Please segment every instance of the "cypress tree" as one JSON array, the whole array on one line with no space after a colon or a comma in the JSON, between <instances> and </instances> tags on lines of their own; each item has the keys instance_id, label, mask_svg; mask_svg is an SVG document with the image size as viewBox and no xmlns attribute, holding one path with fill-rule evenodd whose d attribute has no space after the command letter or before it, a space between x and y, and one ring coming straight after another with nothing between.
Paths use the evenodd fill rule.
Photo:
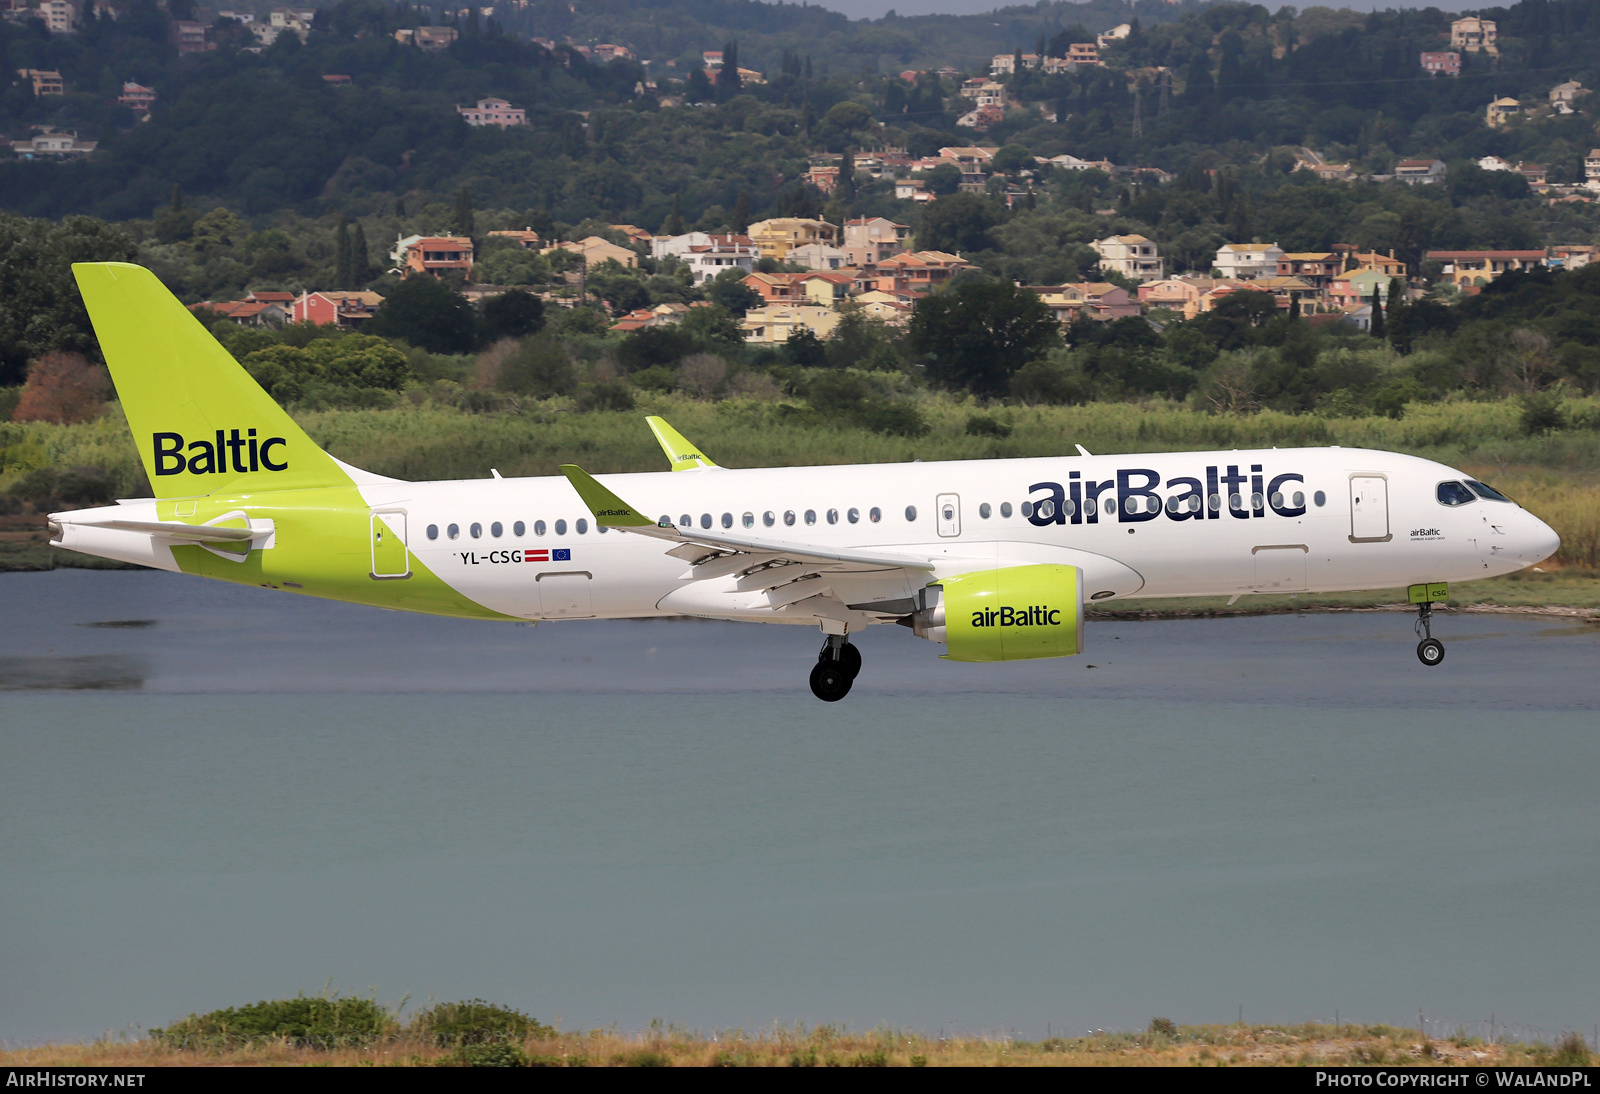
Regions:
<instances>
[{"instance_id":1,"label":"cypress tree","mask_svg":"<svg viewBox=\"0 0 1600 1094\"><path fill-rule=\"evenodd\" d=\"M347 218L341 215L336 232L335 276L334 274L335 287L339 289L349 289L351 279L351 242Z\"/></svg>"},{"instance_id":2,"label":"cypress tree","mask_svg":"<svg viewBox=\"0 0 1600 1094\"><path fill-rule=\"evenodd\" d=\"M748 190L741 190L738 195L731 219L731 226L734 233L741 234L746 232L751 221L750 196Z\"/></svg>"},{"instance_id":3,"label":"cypress tree","mask_svg":"<svg viewBox=\"0 0 1600 1094\"><path fill-rule=\"evenodd\" d=\"M722 56L722 65L717 75L716 84L720 98L729 98L738 93L741 87L738 64L737 41L730 41L724 44Z\"/></svg>"},{"instance_id":4,"label":"cypress tree","mask_svg":"<svg viewBox=\"0 0 1600 1094\"><path fill-rule=\"evenodd\" d=\"M351 288L358 288L370 279L370 261L367 241L361 224L358 220L355 225L350 247Z\"/></svg>"},{"instance_id":5,"label":"cypress tree","mask_svg":"<svg viewBox=\"0 0 1600 1094\"><path fill-rule=\"evenodd\" d=\"M1369 332L1373 337L1381 339L1385 337L1384 324L1383 306L1378 289L1375 283L1371 300L1371 318Z\"/></svg>"},{"instance_id":6,"label":"cypress tree","mask_svg":"<svg viewBox=\"0 0 1600 1094\"><path fill-rule=\"evenodd\" d=\"M684 234L684 222L681 210L681 192L675 194L672 210L664 225L663 232L669 236L676 236Z\"/></svg>"},{"instance_id":7,"label":"cypress tree","mask_svg":"<svg viewBox=\"0 0 1600 1094\"><path fill-rule=\"evenodd\" d=\"M457 233L461 235L471 237L474 232L474 215L470 192L467 186L463 184L458 193L454 220Z\"/></svg>"},{"instance_id":8,"label":"cypress tree","mask_svg":"<svg viewBox=\"0 0 1600 1094\"><path fill-rule=\"evenodd\" d=\"M836 189L835 196L839 201L847 206L854 201L856 194L853 171L854 167L852 151L847 147L842 156Z\"/></svg>"}]
</instances>

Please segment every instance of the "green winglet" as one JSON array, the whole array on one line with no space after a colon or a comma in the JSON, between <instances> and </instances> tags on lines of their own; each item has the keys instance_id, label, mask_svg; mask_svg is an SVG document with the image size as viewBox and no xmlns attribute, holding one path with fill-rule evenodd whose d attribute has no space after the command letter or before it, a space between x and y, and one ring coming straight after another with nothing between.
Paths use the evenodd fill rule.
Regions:
<instances>
[{"instance_id":1,"label":"green winglet","mask_svg":"<svg viewBox=\"0 0 1600 1094\"><path fill-rule=\"evenodd\" d=\"M597 525L611 527L630 527L651 526L656 523L628 505L579 467L575 465L561 465L560 470L568 479L595 517Z\"/></svg>"},{"instance_id":2,"label":"green winglet","mask_svg":"<svg viewBox=\"0 0 1600 1094\"><path fill-rule=\"evenodd\" d=\"M718 466L702 453L664 420L658 416L647 416L646 420L669 460L673 471L713 468Z\"/></svg>"}]
</instances>

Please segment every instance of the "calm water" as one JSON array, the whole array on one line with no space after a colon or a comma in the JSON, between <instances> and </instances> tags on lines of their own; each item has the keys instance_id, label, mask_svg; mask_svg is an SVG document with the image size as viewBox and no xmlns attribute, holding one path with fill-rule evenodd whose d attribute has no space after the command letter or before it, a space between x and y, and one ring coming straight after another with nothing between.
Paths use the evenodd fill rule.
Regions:
<instances>
[{"instance_id":1,"label":"calm water","mask_svg":"<svg viewBox=\"0 0 1600 1094\"><path fill-rule=\"evenodd\" d=\"M820 636L805 629L705 623L577 623L530 628L403 616L155 573L0 575L0 1039L79 1037L303 990L377 991L379 999L487 997L575 1027L640 1027L656 1016L700 1029L799 1021L1023 1033L1144 1025L1153 1014L1188 1021L1332 1019L1487 1018L1587 1030L1600 1016L1600 802L1600 627L1485 615L1440 621L1448 659L1433 671L1416 663L1408 617L1390 614L1094 625L1083 659L989 666L950 665L902 628L876 628L861 640L867 667L847 701L827 707L803 683Z\"/></svg>"}]
</instances>

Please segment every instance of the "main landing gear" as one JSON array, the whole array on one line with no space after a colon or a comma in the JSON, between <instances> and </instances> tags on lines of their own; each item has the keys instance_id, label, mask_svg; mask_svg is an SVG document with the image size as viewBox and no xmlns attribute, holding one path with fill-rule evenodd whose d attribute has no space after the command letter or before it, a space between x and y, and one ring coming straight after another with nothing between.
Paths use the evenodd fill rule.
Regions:
<instances>
[{"instance_id":1,"label":"main landing gear","mask_svg":"<svg viewBox=\"0 0 1600 1094\"><path fill-rule=\"evenodd\" d=\"M1431 636L1432 603L1424 602L1419 605L1419 616L1415 626L1415 631L1421 639L1417 647L1417 655L1422 664L1430 667L1439 665L1444 658L1445 650L1443 643Z\"/></svg>"},{"instance_id":2,"label":"main landing gear","mask_svg":"<svg viewBox=\"0 0 1600 1094\"><path fill-rule=\"evenodd\" d=\"M846 696L861 668L862 658L858 649L843 635L830 635L819 653L818 660L810 675L810 687L816 697L825 702L837 702Z\"/></svg>"}]
</instances>

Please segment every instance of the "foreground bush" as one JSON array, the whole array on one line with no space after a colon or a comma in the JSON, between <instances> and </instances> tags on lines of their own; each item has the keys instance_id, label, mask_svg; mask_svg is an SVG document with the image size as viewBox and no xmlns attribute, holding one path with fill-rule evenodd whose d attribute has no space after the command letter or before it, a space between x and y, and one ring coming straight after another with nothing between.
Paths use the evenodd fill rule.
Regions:
<instances>
[{"instance_id":1,"label":"foreground bush","mask_svg":"<svg viewBox=\"0 0 1600 1094\"><path fill-rule=\"evenodd\" d=\"M443 1046L506 1043L531 1037L544 1038L556 1036L555 1030L514 1009L488 1003L481 999L438 1004L416 1014L407 1031L422 1039L431 1040Z\"/></svg>"},{"instance_id":2,"label":"foreground bush","mask_svg":"<svg viewBox=\"0 0 1600 1094\"><path fill-rule=\"evenodd\" d=\"M221 1009L201 1015L191 1015L164 1029L150 1029L150 1038L171 1047L225 1047L281 1041L300 1047L327 1048L367 1045L394 1030L394 1022L389 1012L370 999L300 996L293 999L264 1001L242 1007Z\"/></svg>"}]
</instances>

